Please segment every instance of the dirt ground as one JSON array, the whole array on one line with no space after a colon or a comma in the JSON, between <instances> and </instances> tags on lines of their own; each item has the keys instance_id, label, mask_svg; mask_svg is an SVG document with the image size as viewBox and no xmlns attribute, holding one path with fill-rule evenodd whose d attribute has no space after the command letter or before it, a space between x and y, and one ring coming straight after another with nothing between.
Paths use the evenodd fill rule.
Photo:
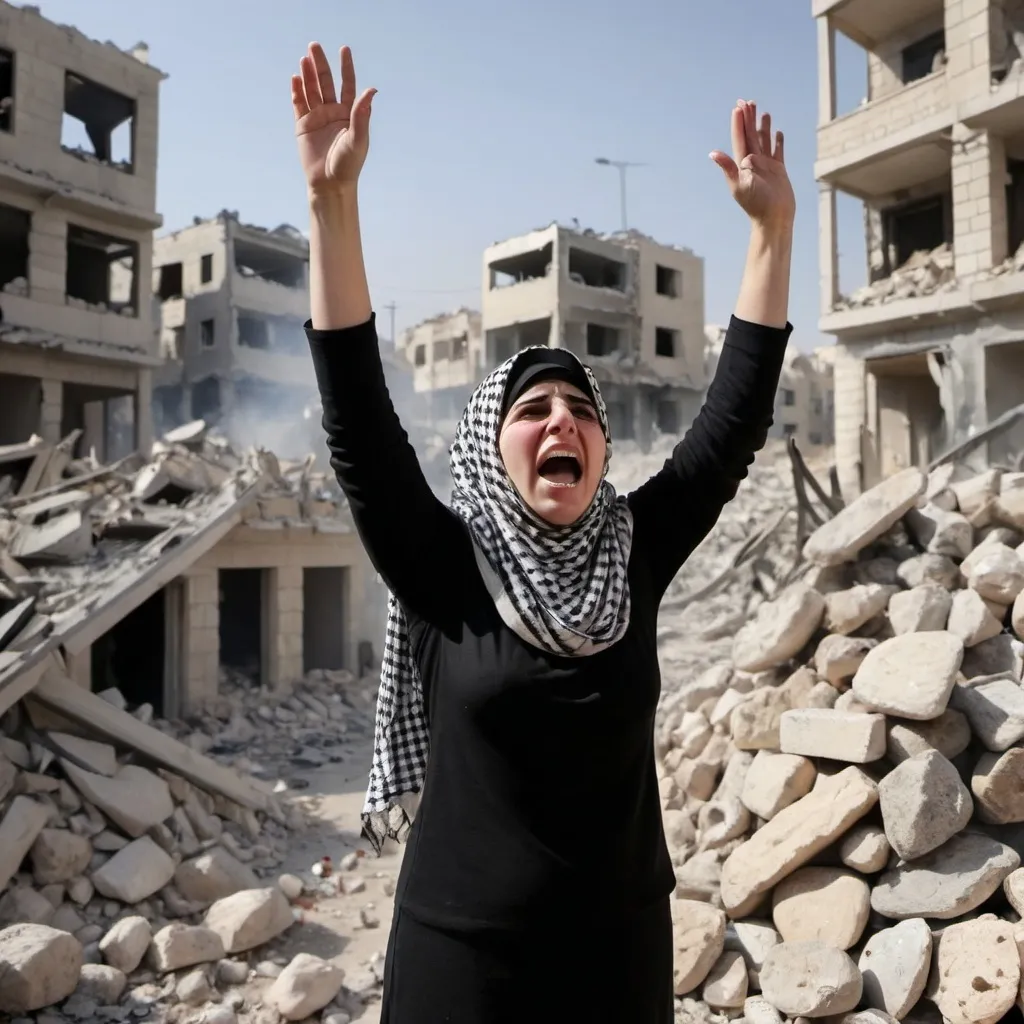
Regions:
<instances>
[{"instance_id":1,"label":"dirt ground","mask_svg":"<svg viewBox=\"0 0 1024 1024\"><path fill-rule=\"evenodd\" d=\"M371 751L369 743L345 749L342 761L301 773L308 786L301 794L317 824L296 839L283 870L315 883L309 869L325 855L331 857L336 876L320 885L321 892L314 895L310 909L303 909L301 922L287 932L278 948L286 956L305 951L330 959L346 970L346 987L357 991L377 989L370 965L375 959L381 970L393 911L392 889L397 879L402 849L390 843L379 860L359 838L360 812L364 801ZM357 1020L361 1024L379 1024L379 1000L373 997ZM340 867L345 857L359 848L367 852L352 871ZM336 891L339 880L357 889L363 882L366 888L348 895Z\"/></svg>"}]
</instances>

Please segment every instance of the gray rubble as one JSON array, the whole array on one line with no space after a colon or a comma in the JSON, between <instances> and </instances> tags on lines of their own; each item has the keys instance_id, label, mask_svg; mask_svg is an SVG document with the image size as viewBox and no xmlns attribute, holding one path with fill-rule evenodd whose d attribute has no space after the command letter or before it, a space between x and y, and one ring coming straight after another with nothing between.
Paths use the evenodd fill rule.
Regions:
<instances>
[{"instance_id":1,"label":"gray rubble","mask_svg":"<svg viewBox=\"0 0 1024 1024\"><path fill-rule=\"evenodd\" d=\"M1024 510L1021 474L991 470L974 475L954 465L931 476L907 469L837 512L818 506L824 524L806 538L788 571L770 573L762 600L749 603L728 655L685 678L663 700L658 736L661 789L677 878L677 920L677 995L735 1015L750 1006L749 1021L827 1017L850 1024L934 1017L970 1024L1000 1020L1020 999L1024 896ZM748 970L744 986L735 971L738 954ZM709 937L699 949L692 939L697 931ZM754 937L755 951L746 951L742 935Z\"/></svg>"}]
</instances>

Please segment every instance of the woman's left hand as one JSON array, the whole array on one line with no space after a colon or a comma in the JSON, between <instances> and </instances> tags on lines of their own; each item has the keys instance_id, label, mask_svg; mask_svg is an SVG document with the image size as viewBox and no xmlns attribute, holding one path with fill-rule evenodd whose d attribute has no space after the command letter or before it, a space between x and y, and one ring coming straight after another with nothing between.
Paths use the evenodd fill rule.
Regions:
<instances>
[{"instance_id":1,"label":"woman's left hand","mask_svg":"<svg viewBox=\"0 0 1024 1024\"><path fill-rule=\"evenodd\" d=\"M733 157L718 150L711 152L711 159L723 170L733 196L754 223L767 227L791 227L795 214L795 195L784 164L784 141L782 132L776 132L773 140L770 114L764 113L758 127L756 104L741 99L732 111L731 126Z\"/></svg>"}]
</instances>

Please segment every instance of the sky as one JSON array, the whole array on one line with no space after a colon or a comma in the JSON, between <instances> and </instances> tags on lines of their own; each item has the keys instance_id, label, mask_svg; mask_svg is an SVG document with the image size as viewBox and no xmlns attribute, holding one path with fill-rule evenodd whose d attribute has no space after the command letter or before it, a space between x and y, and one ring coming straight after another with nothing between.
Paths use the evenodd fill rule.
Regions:
<instances>
[{"instance_id":1,"label":"sky","mask_svg":"<svg viewBox=\"0 0 1024 1024\"><path fill-rule=\"evenodd\" d=\"M708 154L714 148L729 149L729 113L737 98L754 100L786 134L786 157L798 204L790 314L797 344L805 350L832 340L819 335L817 189L813 176L817 111L816 33L809 0L546 0L529 0L493 7L479 0L175 0L36 0L44 16L126 49L145 40L152 64L167 74L160 96L158 208L168 232L228 208L250 224L307 226L306 194L295 151L289 81L310 41L320 41L335 64L342 43L353 48L359 87L377 86L370 152L360 185L364 245L373 299L385 334L389 333L387 305L394 302L397 330L462 304L479 308L483 248L496 241L558 221L611 232L621 226L617 171L594 163L597 156L643 163L628 172L629 223L662 242L690 248L706 259L706 323L727 323L740 279L749 225ZM839 206L840 284L846 292L865 281L861 208L849 198ZM860 103L866 78L863 54L841 40L837 58L840 113Z\"/></svg>"}]
</instances>

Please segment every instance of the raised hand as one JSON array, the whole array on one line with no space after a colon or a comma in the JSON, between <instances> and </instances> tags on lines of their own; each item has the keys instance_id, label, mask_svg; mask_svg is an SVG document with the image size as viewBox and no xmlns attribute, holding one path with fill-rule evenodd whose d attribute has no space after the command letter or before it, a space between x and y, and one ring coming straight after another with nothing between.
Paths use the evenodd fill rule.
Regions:
<instances>
[{"instance_id":1,"label":"raised hand","mask_svg":"<svg viewBox=\"0 0 1024 1024\"><path fill-rule=\"evenodd\" d=\"M319 43L311 43L307 54L300 59L300 74L291 76L291 90L300 159L310 193L322 193L342 189L355 183L366 159L369 143L369 122L374 89L367 89L356 100L356 77L351 51L346 45L341 48L341 97L336 97L334 79L324 51Z\"/></svg>"},{"instance_id":2,"label":"raised hand","mask_svg":"<svg viewBox=\"0 0 1024 1024\"><path fill-rule=\"evenodd\" d=\"M756 104L740 99L732 112L731 125L733 156L717 150L710 154L711 158L724 172L733 197L753 221L767 226L791 224L795 215L795 196L784 164L784 141L782 132L776 132L773 140L770 114L764 113L758 127Z\"/></svg>"}]
</instances>

